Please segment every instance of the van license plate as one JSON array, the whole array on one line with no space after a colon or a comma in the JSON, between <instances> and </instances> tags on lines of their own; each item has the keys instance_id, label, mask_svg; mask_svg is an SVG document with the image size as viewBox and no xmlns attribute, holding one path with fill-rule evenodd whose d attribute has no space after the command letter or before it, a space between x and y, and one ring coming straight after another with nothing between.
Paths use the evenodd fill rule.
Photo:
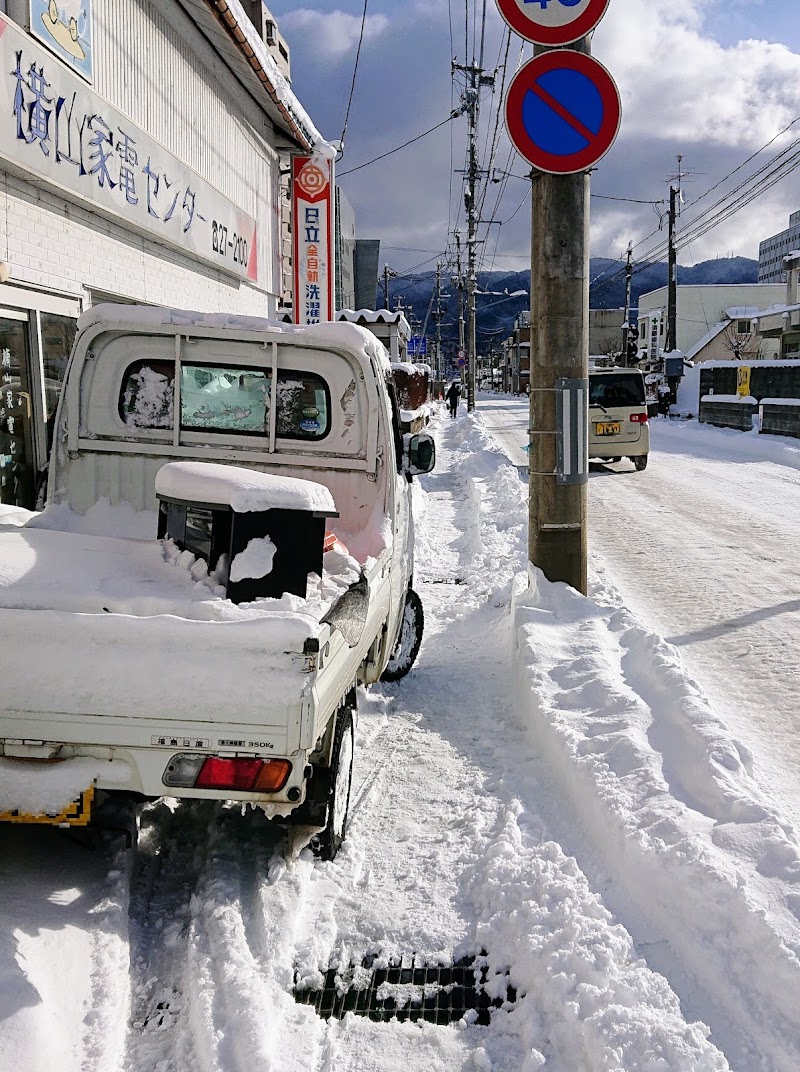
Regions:
<instances>
[{"instance_id":1,"label":"van license plate","mask_svg":"<svg viewBox=\"0 0 800 1072\"><path fill-rule=\"evenodd\" d=\"M620 434L621 430L621 426L619 422L604 422L595 424L596 434L599 436L607 436Z\"/></svg>"}]
</instances>

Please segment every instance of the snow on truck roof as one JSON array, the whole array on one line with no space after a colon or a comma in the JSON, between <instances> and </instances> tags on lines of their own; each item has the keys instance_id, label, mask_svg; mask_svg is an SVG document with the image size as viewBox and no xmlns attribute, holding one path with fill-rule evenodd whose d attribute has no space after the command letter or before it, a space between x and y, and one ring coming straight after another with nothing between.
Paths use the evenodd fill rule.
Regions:
<instances>
[{"instance_id":1,"label":"snow on truck roof","mask_svg":"<svg viewBox=\"0 0 800 1072\"><path fill-rule=\"evenodd\" d=\"M391 367L387 350L374 334L362 326L344 321L326 322L314 325L296 325L270 319L233 313L197 311L155 306L105 303L92 307L78 318L78 331L83 332L97 328L111 331L184 330L188 329L239 332L255 332L274 337L282 337L281 341L325 348L343 349L361 358L372 358L378 368L387 373Z\"/></svg>"},{"instance_id":2,"label":"snow on truck roof","mask_svg":"<svg viewBox=\"0 0 800 1072\"><path fill-rule=\"evenodd\" d=\"M170 462L161 467L155 478L155 488L158 495L169 498L230 506L236 512L264 511L272 509L285 509L322 512L333 516L336 512L333 498L327 487L309 480L270 474L242 467L202 462Z\"/></svg>"}]
</instances>

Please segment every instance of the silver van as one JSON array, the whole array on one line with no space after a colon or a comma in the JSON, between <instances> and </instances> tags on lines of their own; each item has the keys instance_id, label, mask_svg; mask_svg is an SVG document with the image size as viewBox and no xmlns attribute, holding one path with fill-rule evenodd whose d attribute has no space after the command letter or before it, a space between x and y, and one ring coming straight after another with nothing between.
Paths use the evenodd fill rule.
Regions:
<instances>
[{"instance_id":1,"label":"silver van","mask_svg":"<svg viewBox=\"0 0 800 1072\"><path fill-rule=\"evenodd\" d=\"M646 469L650 444L648 415L643 374L637 369L613 368L589 371L589 457L615 463L625 456L632 461L638 471Z\"/></svg>"}]
</instances>

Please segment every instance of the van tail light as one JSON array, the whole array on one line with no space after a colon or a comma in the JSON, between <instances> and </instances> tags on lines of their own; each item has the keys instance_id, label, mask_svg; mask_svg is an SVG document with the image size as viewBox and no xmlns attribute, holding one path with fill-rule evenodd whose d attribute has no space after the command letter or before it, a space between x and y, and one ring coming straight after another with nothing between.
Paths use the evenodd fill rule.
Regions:
<instances>
[{"instance_id":1,"label":"van tail light","mask_svg":"<svg viewBox=\"0 0 800 1072\"><path fill-rule=\"evenodd\" d=\"M180 754L172 757L162 777L165 785L174 787L215 790L233 790L247 792L277 792L285 786L292 769L291 761L283 759L263 759L252 757L227 758L216 756L205 756L194 754Z\"/></svg>"},{"instance_id":2,"label":"van tail light","mask_svg":"<svg viewBox=\"0 0 800 1072\"><path fill-rule=\"evenodd\" d=\"M633 423L644 424L648 424L648 416L647 412L641 412L639 413L634 413L630 415L630 421Z\"/></svg>"}]
</instances>

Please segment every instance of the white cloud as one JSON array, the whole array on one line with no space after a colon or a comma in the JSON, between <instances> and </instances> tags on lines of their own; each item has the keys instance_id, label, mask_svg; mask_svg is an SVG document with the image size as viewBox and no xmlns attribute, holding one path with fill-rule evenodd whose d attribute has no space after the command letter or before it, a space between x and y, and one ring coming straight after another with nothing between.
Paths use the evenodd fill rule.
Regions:
<instances>
[{"instance_id":1,"label":"white cloud","mask_svg":"<svg viewBox=\"0 0 800 1072\"><path fill-rule=\"evenodd\" d=\"M667 196L666 179L676 171L676 153L684 156L684 167L695 173L685 187L688 202L716 183L800 115L800 56L781 44L748 38L725 48L710 35L705 18L720 12L716 0L614 0L593 39L593 53L608 67L618 83L623 101L623 122L617 143L603 162L592 188L600 192L655 199ZM731 252L756 257L759 240L787 226L787 213L800 204L797 176L792 176L680 253L685 263ZM593 251L617 255L631 237L637 242L657 226L656 216L643 207L624 214L618 206L594 203L593 208ZM758 157L758 161L697 206L700 212L799 134L796 126ZM659 242L660 234L641 246L641 252Z\"/></svg>"},{"instance_id":2,"label":"white cloud","mask_svg":"<svg viewBox=\"0 0 800 1072\"><path fill-rule=\"evenodd\" d=\"M756 148L800 113L800 57L783 45L748 39L726 49L703 31L703 5L681 0L615 0L595 35L594 54L608 66L620 86L624 105L623 136L627 138L645 133L666 141L751 146Z\"/></svg>"},{"instance_id":3,"label":"white cloud","mask_svg":"<svg viewBox=\"0 0 800 1072\"><path fill-rule=\"evenodd\" d=\"M338 59L356 50L361 30L361 17L338 11L324 12L301 8L281 15L281 28L291 42L301 36L310 53L322 57ZM389 20L385 15L367 15L364 28L364 42L378 38L389 28Z\"/></svg>"}]
</instances>

